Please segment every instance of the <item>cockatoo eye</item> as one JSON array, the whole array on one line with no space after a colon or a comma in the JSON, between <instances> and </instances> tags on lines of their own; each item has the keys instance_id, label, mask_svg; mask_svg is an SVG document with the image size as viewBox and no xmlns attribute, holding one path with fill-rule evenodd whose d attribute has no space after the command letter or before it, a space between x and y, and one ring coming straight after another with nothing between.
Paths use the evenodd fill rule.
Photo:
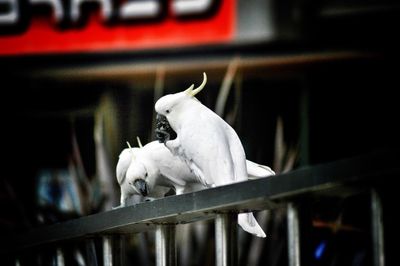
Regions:
<instances>
[{"instance_id":1,"label":"cockatoo eye","mask_svg":"<svg viewBox=\"0 0 400 266\"><path fill-rule=\"evenodd\" d=\"M170 110L166 110L166 113L170 113Z\"/></svg>"},{"instance_id":2,"label":"cockatoo eye","mask_svg":"<svg viewBox=\"0 0 400 266\"><path fill-rule=\"evenodd\" d=\"M145 177L149 176L148 175L148 173L146 171Z\"/></svg>"}]
</instances>

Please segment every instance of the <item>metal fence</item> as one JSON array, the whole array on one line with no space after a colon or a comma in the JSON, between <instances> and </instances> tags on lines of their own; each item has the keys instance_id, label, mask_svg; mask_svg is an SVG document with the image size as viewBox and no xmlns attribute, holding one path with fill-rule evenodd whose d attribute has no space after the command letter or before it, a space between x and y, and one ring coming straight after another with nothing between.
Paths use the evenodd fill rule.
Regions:
<instances>
[{"instance_id":1,"label":"metal fence","mask_svg":"<svg viewBox=\"0 0 400 266\"><path fill-rule=\"evenodd\" d=\"M388 184L387 179L400 173L399 157L394 153L383 152L300 169L288 173L266 178L248 181L181 195L168 197L123 208L100 213L48 226L38 228L1 240L3 255L14 257L16 265L20 265L19 256L32 249L38 248L57 247L56 257L57 265L64 265L63 250L63 243L102 236L103 241L103 265L116 265L120 255L119 249L113 246L120 235L155 230L156 246L156 266L177 265L175 235L177 225L207 219L215 219L215 264L219 266L226 265L237 265L237 213L242 211L287 208L288 262L290 266L297 266L301 264L300 240L301 236L298 209L298 199L306 195L322 195L326 193L366 193L370 193L372 259L374 266L383 266L385 262L382 205L379 192L382 187Z\"/></svg>"}]
</instances>

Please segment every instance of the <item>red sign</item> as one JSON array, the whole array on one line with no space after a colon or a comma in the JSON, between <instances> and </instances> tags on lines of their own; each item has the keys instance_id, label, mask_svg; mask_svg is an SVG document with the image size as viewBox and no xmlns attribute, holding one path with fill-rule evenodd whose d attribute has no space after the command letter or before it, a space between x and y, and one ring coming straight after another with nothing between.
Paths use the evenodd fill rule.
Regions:
<instances>
[{"instance_id":1,"label":"red sign","mask_svg":"<svg viewBox=\"0 0 400 266\"><path fill-rule=\"evenodd\" d=\"M96 10L83 8L86 1L91 3L95 0L70 0L70 4L66 5L59 0L30 0L30 5L44 4L49 6L52 13L51 17L33 13L27 17L32 17L28 23L26 29L19 33L8 30L16 26L27 12L19 12L19 0L7 0L10 6L6 9L8 14L0 13L0 55L11 55L47 53L93 52L147 49L226 43L232 41L235 31L235 9L236 11L235 0L218 1L214 0L171 0L164 2L160 0L138 1L131 0L123 3L118 6L110 0L97 0ZM69 6L68 10L64 7Z\"/></svg>"}]
</instances>

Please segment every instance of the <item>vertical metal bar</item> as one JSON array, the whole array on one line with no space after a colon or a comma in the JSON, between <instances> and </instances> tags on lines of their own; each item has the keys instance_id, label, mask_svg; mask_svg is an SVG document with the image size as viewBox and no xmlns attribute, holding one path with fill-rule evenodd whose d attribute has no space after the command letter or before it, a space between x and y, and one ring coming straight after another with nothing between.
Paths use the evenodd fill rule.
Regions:
<instances>
[{"instance_id":1,"label":"vertical metal bar","mask_svg":"<svg viewBox=\"0 0 400 266\"><path fill-rule=\"evenodd\" d=\"M155 264L151 262L151 253L149 247L149 241L146 235L149 232L144 232L136 235L138 242L138 260L140 265L143 266L149 266Z\"/></svg>"},{"instance_id":2,"label":"vertical metal bar","mask_svg":"<svg viewBox=\"0 0 400 266\"><path fill-rule=\"evenodd\" d=\"M125 265L125 237L122 235L114 235L113 239L114 241L114 265L117 266L121 266Z\"/></svg>"},{"instance_id":3,"label":"vertical metal bar","mask_svg":"<svg viewBox=\"0 0 400 266\"><path fill-rule=\"evenodd\" d=\"M299 225L298 209L295 207L293 203L289 203L287 207L287 215L288 237L288 265L291 266L300 266L300 244Z\"/></svg>"},{"instance_id":4,"label":"vertical metal bar","mask_svg":"<svg viewBox=\"0 0 400 266\"><path fill-rule=\"evenodd\" d=\"M64 266L65 264L64 256L63 251L59 248L57 248L56 253L56 265L59 266Z\"/></svg>"},{"instance_id":5,"label":"vertical metal bar","mask_svg":"<svg viewBox=\"0 0 400 266\"><path fill-rule=\"evenodd\" d=\"M382 203L378 193L375 189L372 189L371 194L371 216L372 234L373 254L373 258L374 266L385 266L384 245L384 231L383 224L382 207Z\"/></svg>"},{"instance_id":6,"label":"vertical metal bar","mask_svg":"<svg viewBox=\"0 0 400 266\"><path fill-rule=\"evenodd\" d=\"M237 265L238 261L237 256L238 252L237 251L238 242L237 244L237 214L233 213L227 214L218 214L215 220L215 226L216 262L216 266L232 266Z\"/></svg>"},{"instance_id":7,"label":"vertical metal bar","mask_svg":"<svg viewBox=\"0 0 400 266\"><path fill-rule=\"evenodd\" d=\"M172 266L176 265L176 254L175 231L175 225L158 225L156 229L156 266Z\"/></svg>"},{"instance_id":8,"label":"vertical metal bar","mask_svg":"<svg viewBox=\"0 0 400 266\"><path fill-rule=\"evenodd\" d=\"M97 266L98 264L96 251L95 244L95 240L93 239L87 239L85 242L87 264L93 266Z\"/></svg>"},{"instance_id":9,"label":"vertical metal bar","mask_svg":"<svg viewBox=\"0 0 400 266\"><path fill-rule=\"evenodd\" d=\"M104 236L103 239L103 265L106 266L111 266L113 265L113 261L112 244L112 236Z\"/></svg>"}]
</instances>

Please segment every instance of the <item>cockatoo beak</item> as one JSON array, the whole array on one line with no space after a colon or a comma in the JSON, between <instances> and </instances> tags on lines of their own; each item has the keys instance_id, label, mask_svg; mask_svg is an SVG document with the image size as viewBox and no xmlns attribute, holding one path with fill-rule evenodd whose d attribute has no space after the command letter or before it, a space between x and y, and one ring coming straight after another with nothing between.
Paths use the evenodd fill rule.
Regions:
<instances>
[{"instance_id":1,"label":"cockatoo beak","mask_svg":"<svg viewBox=\"0 0 400 266\"><path fill-rule=\"evenodd\" d=\"M146 181L142 179L137 179L136 181L135 179L134 185L139 192L140 192L142 196L147 196L149 193L149 189Z\"/></svg>"},{"instance_id":2,"label":"cockatoo beak","mask_svg":"<svg viewBox=\"0 0 400 266\"><path fill-rule=\"evenodd\" d=\"M176 132L173 130L169 123L167 119L164 115L157 114L156 119L156 131L155 129L156 138L160 143L164 143L169 140L175 139L177 136Z\"/></svg>"}]
</instances>

